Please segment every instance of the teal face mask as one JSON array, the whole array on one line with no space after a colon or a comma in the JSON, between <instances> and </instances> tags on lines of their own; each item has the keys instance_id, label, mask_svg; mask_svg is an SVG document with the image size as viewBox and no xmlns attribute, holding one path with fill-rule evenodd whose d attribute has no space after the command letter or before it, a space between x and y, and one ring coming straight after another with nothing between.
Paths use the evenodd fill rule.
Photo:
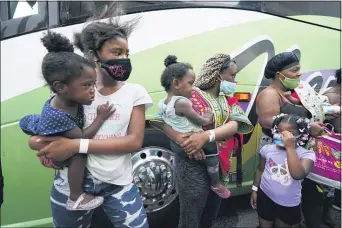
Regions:
<instances>
[{"instance_id":1,"label":"teal face mask","mask_svg":"<svg viewBox=\"0 0 342 228\"><path fill-rule=\"evenodd\" d=\"M284 147L284 144L280 133L274 133L273 136L273 143L279 146ZM294 137L296 138L297 139L301 136L299 135Z\"/></svg>"},{"instance_id":2,"label":"teal face mask","mask_svg":"<svg viewBox=\"0 0 342 228\"><path fill-rule=\"evenodd\" d=\"M274 133L273 136L273 143L279 146L284 147L283 141L280 134L278 133Z\"/></svg>"},{"instance_id":3,"label":"teal face mask","mask_svg":"<svg viewBox=\"0 0 342 228\"><path fill-rule=\"evenodd\" d=\"M221 80L220 87L220 92L221 92L227 95L234 93L236 89L236 83L228 82L230 81Z\"/></svg>"}]
</instances>

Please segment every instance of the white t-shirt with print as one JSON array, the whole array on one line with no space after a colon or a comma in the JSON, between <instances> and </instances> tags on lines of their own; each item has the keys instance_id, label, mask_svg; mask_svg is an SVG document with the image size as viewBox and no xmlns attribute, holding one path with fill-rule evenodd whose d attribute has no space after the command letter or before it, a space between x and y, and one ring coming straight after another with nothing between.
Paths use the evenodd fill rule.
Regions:
<instances>
[{"instance_id":1,"label":"white t-shirt with print","mask_svg":"<svg viewBox=\"0 0 342 228\"><path fill-rule=\"evenodd\" d=\"M100 140L127 135L128 126L130 121L131 113L134 106L145 104L145 110L152 106L152 100L145 88L137 84L125 83L118 91L108 96L102 96L96 89L95 94L95 101L89 106L84 106L85 124L84 128L88 127L96 117L97 113L97 106L105 103L108 101L116 107L115 113L108 119L104 123L97 133L94 138ZM100 154L88 154L86 166L92 175L98 180L109 183L119 185L126 185L131 183L133 178L132 172L131 153L127 153L125 154L102 155ZM57 190L65 194L69 194L68 173L68 169L66 168L59 170L60 179L59 177L53 182Z\"/></svg>"},{"instance_id":2,"label":"white t-shirt with print","mask_svg":"<svg viewBox=\"0 0 342 228\"><path fill-rule=\"evenodd\" d=\"M152 106L152 100L145 88L137 84L125 83L119 90L112 94L107 96L102 96L96 89L95 94L95 100L90 106L84 106L85 122L84 128L88 127L94 120L97 114L97 106L106 103L107 101L111 104L113 104L116 109L115 113L105 121L93 139L103 140L127 135L128 126L130 122L131 114L134 106L142 105L145 104L145 110ZM132 172L131 153L127 153L125 154L108 154L104 155L98 154L88 154L87 167L92 175L96 178L104 182L119 185L126 185L132 182L133 177Z\"/></svg>"}]
</instances>

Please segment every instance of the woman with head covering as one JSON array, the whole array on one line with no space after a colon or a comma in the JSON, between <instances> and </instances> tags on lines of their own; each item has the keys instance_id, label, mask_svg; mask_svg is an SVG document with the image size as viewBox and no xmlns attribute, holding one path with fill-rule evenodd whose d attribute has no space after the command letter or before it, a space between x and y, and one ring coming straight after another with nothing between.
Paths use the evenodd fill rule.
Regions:
<instances>
[{"instance_id":1,"label":"woman with head covering","mask_svg":"<svg viewBox=\"0 0 342 228\"><path fill-rule=\"evenodd\" d=\"M262 134L259 143L259 149L265 145L273 142L271 128L273 121L273 117L279 115L280 113L289 114L293 114L310 119L312 118L311 112L304 107L293 104L290 100L286 98L286 93L298 87L300 83L300 63L298 58L293 52L283 52L270 59L267 64L265 70L265 77L272 80L269 86L262 91L261 91L256 100L256 105L257 113L262 130ZM323 195L321 191L321 187L314 182L308 179L304 179L303 185L302 196L303 210L307 227L315 228L320 226L320 214L319 209L322 204ZM324 129L323 123L314 122L310 124L310 136L318 136L322 134ZM270 218L260 218L259 223L261 227L270 227L273 223L274 218L268 217ZM277 220L276 224L281 227L287 227L288 225L283 221ZM257 183L253 183L253 191L257 191L258 189Z\"/></svg>"},{"instance_id":2,"label":"woman with head covering","mask_svg":"<svg viewBox=\"0 0 342 228\"><path fill-rule=\"evenodd\" d=\"M257 103L257 114L259 118L259 122L262 128L263 133L260 139L260 147L272 141L271 127L273 122L273 116L277 116L281 113L290 114L294 114L311 119L312 117L311 113L304 107L295 105L288 100L284 94L296 88L300 83L300 65L298 57L293 52L283 52L270 59L267 64L265 70L265 78L273 80L272 81L269 86L259 93L256 101ZM323 127L318 123L311 123L310 134L316 136L323 132Z\"/></svg>"},{"instance_id":3,"label":"woman with head covering","mask_svg":"<svg viewBox=\"0 0 342 228\"><path fill-rule=\"evenodd\" d=\"M211 227L213 221L216 217L220 206L221 198L212 191L211 191L205 162L201 161L195 161L188 158L193 156L197 160L206 158L201 148L208 142L216 142L219 153L220 172L224 174L228 172L230 167L229 158L234 145L234 141L233 137L236 133L245 134L252 131L253 126L243 112L235 98L227 96L234 93L236 84L235 79L237 71L237 65L228 55L222 54L217 54L206 61L202 68L199 76L195 82L192 95L190 99L194 110L203 116L204 112L209 109L213 114L213 122L210 126L203 127L204 131L185 136L177 132L160 119L151 120L151 124L163 130L169 137L172 140L181 146L181 151L171 146L175 153L176 174L179 192L180 210L179 228L186 228ZM170 82L175 83L176 77ZM187 156L180 156L186 152ZM224 95L219 95L221 91Z\"/></svg>"}]
</instances>

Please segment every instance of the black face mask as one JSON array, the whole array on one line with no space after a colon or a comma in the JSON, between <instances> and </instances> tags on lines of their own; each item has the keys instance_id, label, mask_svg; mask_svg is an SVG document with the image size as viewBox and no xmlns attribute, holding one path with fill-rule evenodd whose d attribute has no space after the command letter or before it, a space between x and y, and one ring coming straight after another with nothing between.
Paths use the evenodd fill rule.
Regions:
<instances>
[{"instance_id":1,"label":"black face mask","mask_svg":"<svg viewBox=\"0 0 342 228\"><path fill-rule=\"evenodd\" d=\"M112 78L117 81L126 81L129 77L131 73L132 69L130 59L126 58L127 59L112 59L105 61L101 61L101 68L105 69Z\"/></svg>"}]
</instances>

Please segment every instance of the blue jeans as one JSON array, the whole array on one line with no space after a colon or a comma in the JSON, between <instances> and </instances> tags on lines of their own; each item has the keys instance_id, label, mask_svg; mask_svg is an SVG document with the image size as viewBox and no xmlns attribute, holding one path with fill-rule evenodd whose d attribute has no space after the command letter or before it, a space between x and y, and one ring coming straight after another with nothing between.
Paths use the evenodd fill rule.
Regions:
<instances>
[{"instance_id":1,"label":"blue jeans","mask_svg":"<svg viewBox=\"0 0 342 228\"><path fill-rule=\"evenodd\" d=\"M86 170L84 184L84 191L90 194L104 197L104 202L102 206L105 212L111 221L114 227L120 228L133 227L139 227L148 228L148 223L147 218L142 201L137 188L133 183L125 186L121 186L105 183L96 179ZM55 227L59 228L62 227L69 227L88 228L91 224L91 219L94 211L67 211L65 206L70 192L67 180L63 179L58 172L55 177L53 186L50 197L53 221Z\"/></svg>"}]
</instances>

